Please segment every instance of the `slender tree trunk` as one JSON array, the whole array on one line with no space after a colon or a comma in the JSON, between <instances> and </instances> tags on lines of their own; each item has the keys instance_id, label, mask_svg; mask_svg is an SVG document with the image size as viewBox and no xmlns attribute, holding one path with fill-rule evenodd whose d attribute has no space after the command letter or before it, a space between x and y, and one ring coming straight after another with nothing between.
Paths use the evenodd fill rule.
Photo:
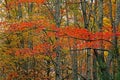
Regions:
<instances>
[{"instance_id":1,"label":"slender tree trunk","mask_svg":"<svg viewBox=\"0 0 120 80\"><path fill-rule=\"evenodd\" d=\"M56 11L55 15L55 19L57 27L60 27L61 17L60 12L60 8L61 0L56 0L55 5L55 11Z\"/></svg>"},{"instance_id":2,"label":"slender tree trunk","mask_svg":"<svg viewBox=\"0 0 120 80\"><path fill-rule=\"evenodd\" d=\"M22 10L20 2L18 5L18 17L17 15L18 19L22 18Z\"/></svg>"},{"instance_id":3,"label":"slender tree trunk","mask_svg":"<svg viewBox=\"0 0 120 80\"><path fill-rule=\"evenodd\" d=\"M109 72L107 68L108 68L108 67L104 59L104 51L100 51L100 54L96 53L97 56L96 56L98 63L99 69L98 67L99 72L100 80L110 80L111 78L109 74ZM98 27L100 32L102 32L103 22L103 0L98 0L98 16L99 14L98 19L99 17L98 23ZM101 48L103 48L102 44L103 46L103 41L100 42Z\"/></svg>"},{"instance_id":4,"label":"slender tree trunk","mask_svg":"<svg viewBox=\"0 0 120 80\"><path fill-rule=\"evenodd\" d=\"M47 60L47 78L48 76L47 80L50 80L49 76L50 78L50 60Z\"/></svg>"},{"instance_id":5,"label":"slender tree trunk","mask_svg":"<svg viewBox=\"0 0 120 80\"><path fill-rule=\"evenodd\" d=\"M77 59L77 51L72 51L71 49L71 53L72 65L72 72L73 78L72 76L73 80L78 80L78 72Z\"/></svg>"},{"instance_id":6,"label":"slender tree trunk","mask_svg":"<svg viewBox=\"0 0 120 80\"><path fill-rule=\"evenodd\" d=\"M98 80L97 77L97 65L96 60L97 62L96 57L93 53L93 60L94 58L93 63L93 73L92 71L93 75L93 80Z\"/></svg>"},{"instance_id":7,"label":"slender tree trunk","mask_svg":"<svg viewBox=\"0 0 120 80\"><path fill-rule=\"evenodd\" d=\"M68 3L67 2L69 1L65 0L66 6L65 5L66 13L66 19L67 17L66 25L69 26L69 17L67 16L69 15L68 11L69 13L68 8Z\"/></svg>"},{"instance_id":8,"label":"slender tree trunk","mask_svg":"<svg viewBox=\"0 0 120 80\"><path fill-rule=\"evenodd\" d=\"M28 56L26 64L28 65L26 67L27 67L27 75L29 77L29 69L32 68L31 66L34 66L33 69L34 69L35 66L35 62L34 62L35 61L34 55L32 56L32 60L33 60L32 64L30 64L30 60L31 60L31 58L30 58ZM33 49L33 40L32 40L32 33L34 32L30 31L28 32L28 42L27 44L29 49L31 50ZM28 15L30 15L32 11L33 4L32 3L28 3ZM33 79L35 79L35 76L33 76ZM34 63L33 62L34 62Z\"/></svg>"},{"instance_id":9,"label":"slender tree trunk","mask_svg":"<svg viewBox=\"0 0 120 80\"><path fill-rule=\"evenodd\" d=\"M70 51L71 55L72 63L72 74L73 80L78 80L78 70L77 57L77 51L76 44L77 46L76 41L75 39L74 42L75 40L74 45L73 47L70 47L76 50L74 51ZM74 27L77 23L77 15L75 11L74 14Z\"/></svg>"},{"instance_id":10,"label":"slender tree trunk","mask_svg":"<svg viewBox=\"0 0 120 80\"><path fill-rule=\"evenodd\" d=\"M82 0L81 4L83 17L84 19L84 26L88 31L89 29L89 21L91 13L92 12L89 12L88 16L86 10L87 12L87 1L86 0ZM91 57L92 59L90 50L87 50L87 56L85 57L87 57L86 61L87 65L86 69L87 67L86 78L88 80L90 80L92 78L91 75L91 66L92 68L91 64L92 66L91 61ZM91 7L91 6L92 5L88 6ZM91 4L92 4L92 3L91 2Z\"/></svg>"},{"instance_id":11,"label":"slender tree trunk","mask_svg":"<svg viewBox=\"0 0 120 80\"><path fill-rule=\"evenodd\" d=\"M98 0L98 5L99 3L98 8L98 16L99 14L98 19L99 17L98 25L99 31L101 31L103 26L103 0Z\"/></svg>"},{"instance_id":12,"label":"slender tree trunk","mask_svg":"<svg viewBox=\"0 0 120 80\"><path fill-rule=\"evenodd\" d=\"M7 0L5 0L5 6L7 10L7 15L8 19L12 19L11 18L10 12Z\"/></svg>"},{"instance_id":13,"label":"slender tree trunk","mask_svg":"<svg viewBox=\"0 0 120 80\"><path fill-rule=\"evenodd\" d=\"M56 76L55 74L55 80L62 80L61 71L61 47L59 45L56 49L56 61L55 72ZM55 14L55 21L58 28L60 27L60 22L61 18L60 13L60 5L61 1L60 3L61 0L56 0L55 5L55 9L56 13ZM58 36L57 38L56 38L58 42L59 40Z\"/></svg>"},{"instance_id":14,"label":"slender tree trunk","mask_svg":"<svg viewBox=\"0 0 120 80\"><path fill-rule=\"evenodd\" d=\"M56 52L57 56L56 54L56 60L55 73L55 78L56 76L55 80L62 80L61 71L61 53L60 49L62 48L58 47L57 46Z\"/></svg>"},{"instance_id":15,"label":"slender tree trunk","mask_svg":"<svg viewBox=\"0 0 120 80\"><path fill-rule=\"evenodd\" d=\"M66 6L65 4L66 14L66 18L67 22L66 20L66 26L69 26L69 15L68 17L69 13L68 8L68 2L67 4L68 0L65 0ZM66 75L69 75L68 68L66 71ZM69 80L69 76L65 78L67 79L65 80Z\"/></svg>"},{"instance_id":16,"label":"slender tree trunk","mask_svg":"<svg viewBox=\"0 0 120 80\"><path fill-rule=\"evenodd\" d=\"M108 56L107 63L109 74L111 74L111 77L113 80L115 77L115 69L114 71L115 65L114 66L115 60L114 62L115 56L113 52L112 54L112 49L110 52L109 50ZM113 1L109 0L108 7L109 5L109 15L111 23L111 26L114 27L115 27L115 22L112 15L113 15L112 12L113 12L112 7L112 2ZM110 71L110 70L111 62L113 67L112 70L113 68L112 74Z\"/></svg>"},{"instance_id":17,"label":"slender tree trunk","mask_svg":"<svg viewBox=\"0 0 120 80\"><path fill-rule=\"evenodd\" d=\"M88 20L86 10L87 9L86 6L87 5L86 2L87 4L86 0L79 0L82 1L81 4L82 12L84 20L84 26L87 30L88 26Z\"/></svg>"},{"instance_id":18,"label":"slender tree trunk","mask_svg":"<svg viewBox=\"0 0 120 80\"><path fill-rule=\"evenodd\" d=\"M120 66L119 68L120 64L120 57L118 45L117 36L115 34L113 37L114 51L116 55L117 61L117 65L118 63L117 67L118 65L116 77L115 80L120 80ZM115 26L113 26L113 33L116 34L118 26L119 26L120 22L120 0L116 0L116 7L117 5L116 11L116 15L115 22Z\"/></svg>"}]
</instances>

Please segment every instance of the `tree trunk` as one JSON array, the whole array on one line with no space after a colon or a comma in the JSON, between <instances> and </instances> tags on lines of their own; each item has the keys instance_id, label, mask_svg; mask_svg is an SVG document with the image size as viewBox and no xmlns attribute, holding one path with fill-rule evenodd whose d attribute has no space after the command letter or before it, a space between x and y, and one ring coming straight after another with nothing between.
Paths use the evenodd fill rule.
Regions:
<instances>
[{"instance_id":1,"label":"tree trunk","mask_svg":"<svg viewBox=\"0 0 120 80\"><path fill-rule=\"evenodd\" d=\"M71 51L71 55L72 63L72 70L73 80L78 80L78 73L76 72L78 72L77 59L77 51Z\"/></svg>"},{"instance_id":2,"label":"tree trunk","mask_svg":"<svg viewBox=\"0 0 120 80\"><path fill-rule=\"evenodd\" d=\"M22 18L22 10L20 2L18 5L18 17L17 15L18 19Z\"/></svg>"},{"instance_id":3,"label":"tree trunk","mask_svg":"<svg viewBox=\"0 0 120 80\"><path fill-rule=\"evenodd\" d=\"M115 55L116 53L117 63L118 65L116 66L118 66L117 71L116 77L115 80L120 80L120 57L118 45L117 38L117 36L115 35L117 31L116 29L118 28L120 21L120 0L116 0L116 6L117 4L116 12L115 25L114 27L113 25L113 32L114 34L113 39L114 49Z\"/></svg>"},{"instance_id":4,"label":"tree trunk","mask_svg":"<svg viewBox=\"0 0 120 80\"><path fill-rule=\"evenodd\" d=\"M110 80L111 79L109 73L108 68L107 70L108 67L104 59L104 51L100 51L100 54L96 53L97 56L96 56L99 68L98 67L99 73L98 71L100 78L100 80ZM98 0L98 16L99 14L98 19L99 17L98 24L99 32L102 32L103 22L103 0ZM101 47L99 48L103 48L102 44L103 46L103 41L100 42Z\"/></svg>"},{"instance_id":5,"label":"tree trunk","mask_svg":"<svg viewBox=\"0 0 120 80\"><path fill-rule=\"evenodd\" d=\"M56 49L56 56L57 54L56 59L55 73L56 75L55 76L56 78L54 79L58 80L62 80L61 71L61 49L59 45ZM55 14L55 19L56 25L59 29L60 25L60 21L61 19L60 12L60 5L61 1L60 3L61 0L56 0L55 5L55 9L56 13ZM59 39L60 38L56 37L57 41L59 41Z\"/></svg>"}]
</instances>

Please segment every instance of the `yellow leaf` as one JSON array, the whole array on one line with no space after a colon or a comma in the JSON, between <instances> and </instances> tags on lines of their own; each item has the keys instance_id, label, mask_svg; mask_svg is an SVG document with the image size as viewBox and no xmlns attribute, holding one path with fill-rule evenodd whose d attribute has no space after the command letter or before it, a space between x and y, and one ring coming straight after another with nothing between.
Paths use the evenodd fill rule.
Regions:
<instances>
[{"instance_id":1,"label":"yellow leaf","mask_svg":"<svg viewBox=\"0 0 120 80\"><path fill-rule=\"evenodd\" d=\"M108 55L108 51L104 51L104 57L107 57Z\"/></svg>"}]
</instances>

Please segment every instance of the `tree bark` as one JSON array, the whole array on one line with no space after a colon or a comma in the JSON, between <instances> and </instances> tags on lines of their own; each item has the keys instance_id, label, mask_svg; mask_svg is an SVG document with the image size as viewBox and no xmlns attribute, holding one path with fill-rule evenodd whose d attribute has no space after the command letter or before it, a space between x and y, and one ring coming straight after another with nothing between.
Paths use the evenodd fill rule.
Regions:
<instances>
[{"instance_id":1,"label":"tree bark","mask_svg":"<svg viewBox=\"0 0 120 80\"><path fill-rule=\"evenodd\" d=\"M117 65L118 63L117 67L117 71L116 78L114 79L119 80L120 80L120 75L119 77L120 73L120 66L119 68L120 64L120 57L118 45L117 36L115 34L117 33L117 29L120 23L120 0L116 0L116 7L117 5L116 10L116 15L115 22L115 26L113 26L113 32L114 34L113 39L114 51L116 55L117 61Z\"/></svg>"},{"instance_id":2,"label":"tree bark","mask_svg":"<svg viewBox=\"0 0 120 80\"><path fill-rule=\"evenodd\" d=\"M56 74L55 77L56 77L55 80L62 80L61 71L61 47L59 45L56 49L56 56L57 54L56 59L55 73ZM60 5L61 1L60 3L61 0L56 0L55 5L55 19L56 25L59 29L60 25L60 21L61 19L60 12ZM57 41L59 41L59 39L60 38L56 37Z\"/></svg>"}]
</instances>

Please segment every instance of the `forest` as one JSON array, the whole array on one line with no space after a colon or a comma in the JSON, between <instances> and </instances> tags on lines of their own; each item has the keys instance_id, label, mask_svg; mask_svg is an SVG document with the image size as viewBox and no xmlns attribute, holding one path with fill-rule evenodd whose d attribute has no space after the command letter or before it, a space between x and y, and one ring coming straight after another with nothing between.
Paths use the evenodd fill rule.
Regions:
<instances>
[{"instance_id":1,"label":"forest","mask_svg":"<svg viewBox=\"0 0 120 80\"><path fill-rule=\"evenodd\" d=\"M120 80L120 0L0 0L0 80Z\"/></svg>"}]
</instances>

